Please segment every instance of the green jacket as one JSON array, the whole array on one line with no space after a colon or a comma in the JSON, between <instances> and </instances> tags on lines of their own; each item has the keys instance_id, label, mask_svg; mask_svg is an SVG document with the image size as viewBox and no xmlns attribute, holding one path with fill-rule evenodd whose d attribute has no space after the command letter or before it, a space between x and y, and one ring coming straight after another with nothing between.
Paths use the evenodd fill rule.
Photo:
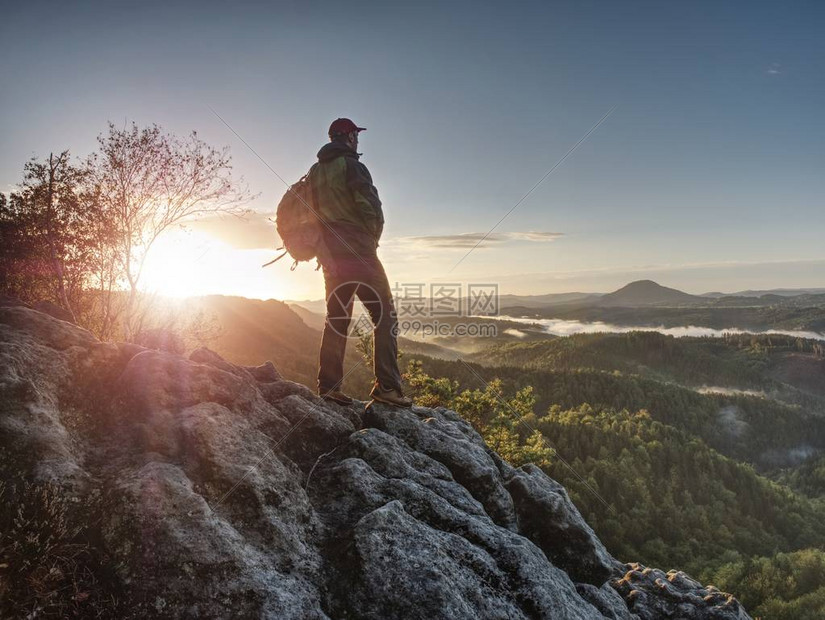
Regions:
<instances>
[{"instance_id":1,"label":"green jacket","mask_svg":"<svg viewBox=\"0 0 825 620\"><path fill-rule=\"evenodd\" d=\"M369 172L365 165L359 161L359 154L343 143L335 141L324 145L318 152L318 163L310 174L315 203L322 218L336 234L324 234L333 255L351 253L349 247L359 252L374 252L380 239L384 225L382 204ZM341 247L344 241L346 246Z\"/></svg>"}]
</instances>

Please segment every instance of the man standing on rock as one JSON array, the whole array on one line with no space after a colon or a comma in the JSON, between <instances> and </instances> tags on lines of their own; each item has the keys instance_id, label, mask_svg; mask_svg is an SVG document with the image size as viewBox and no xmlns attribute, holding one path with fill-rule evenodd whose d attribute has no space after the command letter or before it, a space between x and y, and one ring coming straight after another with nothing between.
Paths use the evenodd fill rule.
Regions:
<instances>
[{"instance_id":1,"label":"man standing on rock","mask_svg":"<svg viewBox=\"0 0 825 620\"><path fill-rule=\"evenodd\" d=\"M320 216L324 223L322 247L318 254L325 280L326 316L321 346L318 382L319 394L325 399L344 405L350 405L354 400L340 390L343 379L343 365L354 298L358 297L366 308L374 327L374 362L375 384L370 395L376 401L404 407L411 406L412 400L403 394L397 359L397 320L389 282L376 252L384 224L382 205L370 174L365 165L359 161L360 154L356 152L359 132L366 130L347 118L338 118L329 127L329 141L317 153L318 162L310 175L314 199Z\"/></svg>"}]
</instances>

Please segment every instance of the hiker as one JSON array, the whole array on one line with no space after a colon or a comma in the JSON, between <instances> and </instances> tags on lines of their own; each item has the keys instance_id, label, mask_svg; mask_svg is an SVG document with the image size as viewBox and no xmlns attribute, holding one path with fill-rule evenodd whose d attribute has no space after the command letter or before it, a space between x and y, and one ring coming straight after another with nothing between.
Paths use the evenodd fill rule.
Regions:
<instances>
[{"instance_id":1,"label":"hiker","mask_svg":"<svg viewBox=\"0 0 825 620\"><path fill-rule=\"evenodd\" d=\"M318 162L310 176L314 198L323 223L321 248L317 254L325 280L326 317L321 345L318 381L319 394L325 399L344 405L352 404L353 399L341 391L347 335L352 315L354 296L358 297L366 308L374 327L374 365L375 383L370 395L376 401L404 407L412 406L412 400L403 394L397 359L397 335L398 325L389 282L376 252L384 225L382 205L370 174L357 152L359 132L366 130L347 118L338 118L329 127L329 141L317 153Z\"/></svg>"}]
</instances>

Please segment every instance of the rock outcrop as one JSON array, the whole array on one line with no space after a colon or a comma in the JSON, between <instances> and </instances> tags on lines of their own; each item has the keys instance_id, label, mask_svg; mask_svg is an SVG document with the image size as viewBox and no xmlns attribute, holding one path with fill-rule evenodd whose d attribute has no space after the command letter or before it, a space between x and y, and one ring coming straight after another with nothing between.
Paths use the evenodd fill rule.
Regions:
<instances>
[{"instance_id":1,"label":"rock outcrop","mask_svg":"<svg viewBox=\"0 0 825 620\"><path fill-rule=\"evenodd\" d=\"M0 473L8 484L48 484L59 489L72 508L70 518L87 524L118 588L117 614L126 617L193 618L557 618L749 618L736 600L678 573L667 574L624 564L611 557L560 486L535 466L511 467L490 450L469 424L447 409L340 406L322 401L306 387L283 379L271 363L252 368L231 364L205 348L187 357L134 345L102 343L81 328L26 307L0 307L0 451Z\"/></svg>"}]
</instances>

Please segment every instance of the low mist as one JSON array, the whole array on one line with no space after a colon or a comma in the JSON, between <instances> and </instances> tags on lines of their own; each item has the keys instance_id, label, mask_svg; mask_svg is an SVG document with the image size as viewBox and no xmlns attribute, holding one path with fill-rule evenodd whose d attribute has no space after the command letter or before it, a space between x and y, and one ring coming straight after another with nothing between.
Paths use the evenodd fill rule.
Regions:
<instances>
[{"instance_id":1,"label":"low mist","mask_svg":"<svg viewBox=\"0 0 825 620\"><path fill-rule=\"evenodd\" d=\"M499 319L526 324L539 325L547 333L559 336L569 336L582 333L625 333L635 331L652 331L676 337L722 337L726 334L775 334L808 339L825 340L825 334L811 331L777 330L753 331L734 327L723 329L718 329L696 326L664 327L638 326L624 326L601 322L588 323L575 320L528 318L521 318L502 315Z\"/></svg>"}]
</instances>

